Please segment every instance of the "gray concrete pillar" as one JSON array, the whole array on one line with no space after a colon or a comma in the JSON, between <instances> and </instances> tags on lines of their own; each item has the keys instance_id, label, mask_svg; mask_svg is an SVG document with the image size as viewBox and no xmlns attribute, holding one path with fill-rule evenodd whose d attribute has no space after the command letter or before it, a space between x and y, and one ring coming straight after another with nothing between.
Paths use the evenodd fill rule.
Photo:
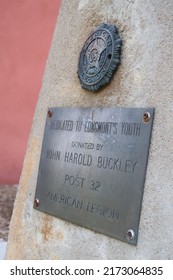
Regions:
<instances>
[{"instance_id":1,"label":"gray concrete pillar","mask_svg":"<svg viewBox=\"0 0 173 280\"><path fill-rule=\"evenodd\" d=\"M173 60L172 48L173 44L173 0L160 1L148 0L144 1L140 0L106 0L102 1L76 0L63 0L55 31L47 63L42 86L34 117L21 177L10 229L6 258L11 259L169 259L173 258L173 221L172 217L173 209L173 123L172 119L173 111L173 74L172 70ZM99 107L119 106L124 107L155 107L155 116L142 207L137 248L117 240L84 228L80 227L33 209L33 204L38 172L39 161L47 109L49 107L70 107L90 106ZM103 22L117 25L123 43L122 50L121 63L111 83L97 94L92 93L82 90L77 75L77 67L80 50L92 29Z\"/></svg>"}]
</instances>

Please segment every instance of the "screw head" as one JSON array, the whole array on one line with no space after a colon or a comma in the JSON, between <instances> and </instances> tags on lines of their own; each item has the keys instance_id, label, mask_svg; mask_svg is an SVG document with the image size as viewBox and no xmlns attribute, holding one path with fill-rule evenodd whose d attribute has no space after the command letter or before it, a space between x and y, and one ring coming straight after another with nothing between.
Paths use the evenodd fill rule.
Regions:
<instances>
[{"instance_id":1,"label":"screw head","mask_svg":"<svg viewBox=\"0 0 173 280\"><path fill-rule=\"evenodd\" d=\"M48 111L48 116L49 118L52 117L53 113L53 111L49 110Z\"/></svg>"},{"instance_id":2,"label":"screw head","mask_svg":"<svg viewBox=\"0 0 173 280\"><path fill-rule=\"evenodd\" d=\"M130 241L134 240L135 236L135 234L134 230L130 229L129 229L126 234L126 238L129 242Z\"/></svg>"},{"instance_id":3,"label":"screw head","mask_svg":"<svg viewBox=\"0 0 173 280\"><path fill-rule=\"evenodd\" d=\"M38 207L40 203L39 200L40 199L35 199L34 204L35 207Z\"/></svg>"},{"instance_id":4,"label":"screw head","mask_svg":"<svg viewBox=\"0 0 173 280\"><path fill-rule=\"evenodd\" d=\"M149 122L149 121L151 117L150 113L149 112L145 112L143 115L143 120L145 123Z\"/></svg>"}]
</instances>

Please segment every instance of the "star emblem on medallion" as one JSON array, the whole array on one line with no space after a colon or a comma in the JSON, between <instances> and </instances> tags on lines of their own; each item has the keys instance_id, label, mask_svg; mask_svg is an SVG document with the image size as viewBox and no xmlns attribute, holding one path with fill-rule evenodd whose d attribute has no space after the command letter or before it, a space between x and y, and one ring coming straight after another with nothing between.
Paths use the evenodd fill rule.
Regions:
<instances>
[{"instance_id":1,"label":"star emblem on medallion","mask_svg":"<svg viewBox=\"0 0 173 280\"><path fill-rule=\"evenodd\" d=\"M120 62L120 58L121 46L122 42L115 25L109 25L104 23L98 26L90 35L86 41L82 49L79 57L78 68L78 77L80 81L82 88L90 91L95 92L99 90L103 87L110 82Z\"/></svg>"}]
</instances>

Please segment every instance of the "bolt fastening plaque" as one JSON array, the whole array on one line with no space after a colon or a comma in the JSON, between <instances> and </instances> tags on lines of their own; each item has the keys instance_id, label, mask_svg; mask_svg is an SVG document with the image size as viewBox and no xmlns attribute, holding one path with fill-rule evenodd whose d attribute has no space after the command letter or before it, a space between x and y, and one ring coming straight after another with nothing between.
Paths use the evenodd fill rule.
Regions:
<instances>
[{"instance_id":1,"label":"bolt fastening plaque","mask_svg":"<svg viewBox=\"0 0 173 280\"><path fill-rule=\"evenodd\" d=\"M154 113L154 108L49 108L47 114L36 189L34 207L36 209L55 216L59 218L120 240L133 245L137 244L138 231L144 185L149 149Z\"/></svg>"}]
</instances>

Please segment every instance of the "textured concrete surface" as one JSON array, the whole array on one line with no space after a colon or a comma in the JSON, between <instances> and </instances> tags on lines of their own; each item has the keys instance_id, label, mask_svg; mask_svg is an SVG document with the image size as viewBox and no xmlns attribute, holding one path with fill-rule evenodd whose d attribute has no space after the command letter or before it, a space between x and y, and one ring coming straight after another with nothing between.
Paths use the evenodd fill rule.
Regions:
<instances>
[{"instance_id":1,"label":"textured concrete surface","mask_svg":"<svg viewBox=\"0 0 173 280\"><path fill-rule=\"evenodd\" d=\"M173 59L172 47L173 43L173 0L160 1L148 0L144 1L108 0L101 1L77 0L73 1L63 0L60 13L56 27L43 81L41 92L34 117L18 193L12 219L6 257L8 259L173 259L173 221L172 217L173 205L173 171L172 167L173 159L172 133L173 129L172 115L173 111L173 75L172 71ZM110 106L145 107L150 106L156 108L155 118L148 164L139 230L138 246L134 247L103 235L74 225L37 211L33 210L33 202L36 184L41 147L47 109L50 106ZM115 75L111 84L97 94L89 93L81 89L76 73L79 53L83 44L93 27L102 22L116 24L123 41L122 58L121 65Z\"/></svg>"},{"instance_id":2,"label":"textured concrete surface","mask_svg":"<svg viewBox=\"0 0 173 280\"><path fill-rule=\"evenodd\" d=\"M18 185L0 185L0 239L4 240L4 241L8 239L9 227L10 222L12 214L14 202L16 196L17 190Z\"/></svg>"}]
</instances>

